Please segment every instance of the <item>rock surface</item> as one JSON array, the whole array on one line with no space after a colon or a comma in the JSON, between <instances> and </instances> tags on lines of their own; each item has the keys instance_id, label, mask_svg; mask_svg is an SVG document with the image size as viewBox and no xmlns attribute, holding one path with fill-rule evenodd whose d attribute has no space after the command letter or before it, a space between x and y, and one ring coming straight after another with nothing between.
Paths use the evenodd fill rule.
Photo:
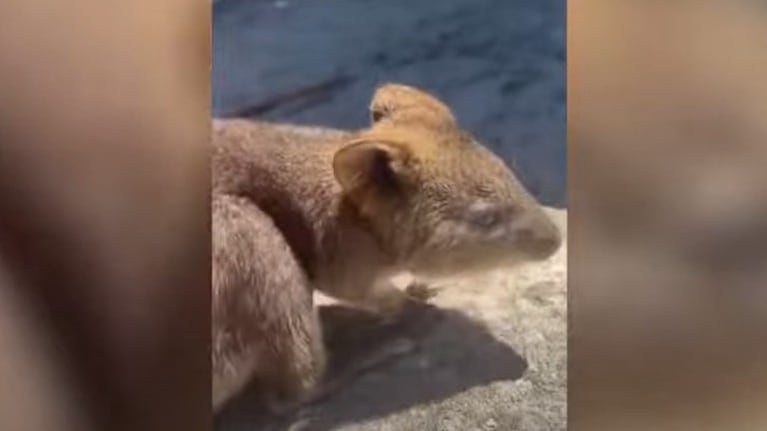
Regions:
<instances>
[{"instance_id":1,"label":"rock surface","mask_svg":"<svg viewBox=\"0 0 767 431\"><path fill-rule=\"evenodd\" d=\"M437 1L381 0L222 0L214 3L213 26L212 111L215 116L249 116L301 124L314 124L342 128L357 128L367 123L368 101L376 85L387 80L420 86L437 94L453 108L460 122L514 166L524 184L545 204L562 207L565 203L565 2L561 0L441 0Z\"/></svg>"},{"instance_id":2,"label":"rock surface","mask_svg":"<svg viewBox=\"0 0 767 431\"><path fill-rule=\"evenodd\" d=\"M367 351L394 337L406 336L416 341L415 349L363 373L320 402L305 407L295 414L279 419L263 417L254 411L246 396L236 402L218 418L217 430L222 431L266 430L273 431L556 431L566 430L566 332L566 269L566 244L549 260L480 276L458 278L439 282L437 295L429 301L434 305L405 325L385 331L369 332L362 325L346 328L354 339L347 343L329 340L331 355L331 373L354 360L356 353L343 350L343 346L351 345ZM566 235L566 211L551 209L550 213Z\"/></svg>"}]
</instances>

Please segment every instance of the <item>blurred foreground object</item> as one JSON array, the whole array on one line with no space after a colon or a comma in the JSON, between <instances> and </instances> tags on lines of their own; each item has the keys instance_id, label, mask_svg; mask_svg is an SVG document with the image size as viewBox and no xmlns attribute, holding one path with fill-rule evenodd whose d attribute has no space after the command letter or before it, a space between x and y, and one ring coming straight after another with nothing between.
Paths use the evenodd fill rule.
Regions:
<instances>
[{"instance_id":1,"label":"blurred foreground object","mask_svg":"<svg viewBox=\"0 0 767 431\"><path fill-rule=\"evenodd\" d=\"M767 429L767 283L767 79L767 9L755 2L725 1L671 2L637 2L610 0L592 0L569 3L568 137L571 268L570 274L569 413L571 430L752 430Z\"/></svg>"},{"instance_id":2,"label":"blurred foreground object","mask_svg":"<svg viewBox=\"0 0 767 431\"><path fill-rule=\"evenodd\" d=\"M62 2L10 0L0 4L0 139L0 418L0 429L5 431L166 430L202 430L211 427L209 400L209 229L207 148L209 91L209 37L210 5L209 1L90 1Z\"/></svg>"}]
</instances>

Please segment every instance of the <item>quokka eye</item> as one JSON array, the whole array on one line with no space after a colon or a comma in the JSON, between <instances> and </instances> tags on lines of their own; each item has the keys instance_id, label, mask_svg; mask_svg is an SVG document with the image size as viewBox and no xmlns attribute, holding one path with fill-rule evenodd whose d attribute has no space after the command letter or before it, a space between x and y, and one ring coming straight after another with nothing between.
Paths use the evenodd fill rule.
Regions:
<instances>
[{"instance_id":1,"label":"quokka eye","mask_svg":"<svg viewBox=\"0 0 767 431\"><path fill-rule=\"evenodd\" d=\"M490 207L486 207L472 211L469 218L471 223L479 227L486 228L490 228L500 223L502 218L502 214L496 208Z\"/></svg>"}]
</instances>

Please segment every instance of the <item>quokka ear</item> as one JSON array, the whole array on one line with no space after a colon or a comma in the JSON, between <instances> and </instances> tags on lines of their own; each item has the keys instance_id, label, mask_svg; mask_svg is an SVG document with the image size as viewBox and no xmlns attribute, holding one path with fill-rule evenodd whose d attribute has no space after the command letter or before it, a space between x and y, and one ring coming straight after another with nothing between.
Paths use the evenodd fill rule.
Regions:
<instances>
[{"instance_id":1,"label":"quokka ear","mask_svg":"<svg viewBox=\"0 0 767 431\"><path fill-rule=\"evenodd\" d=\"M333 159L333 169L335 177L347 195L360 197L374 191L377 195L386 194L395 194L401 189L405 179L408 160L410 156L408 149L400 144L378 141L363 140L352 143L336 152Z\"/></svg>"},{"instance_id":2,"label":"quokka ear","mask_svg":"<svg viewBox=\"0 0 767 431\"><path fill-rule=\"evenodd\" d=\"M450 109L442 102L434 96L422 90L407 85L389 83L381 86L375 91L370 104L370 112L372 125L384 120L396 121L403 119L419 120L428 123L455 123L455 119Z\"/></svg>"}]
</instances>

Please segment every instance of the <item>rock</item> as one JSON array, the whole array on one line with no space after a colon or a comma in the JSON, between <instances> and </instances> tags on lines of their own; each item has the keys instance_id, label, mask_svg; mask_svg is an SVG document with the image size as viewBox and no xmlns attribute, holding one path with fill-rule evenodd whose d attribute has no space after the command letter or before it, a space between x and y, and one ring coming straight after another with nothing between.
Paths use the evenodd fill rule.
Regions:
<instances>
[{"instance_id":1,"label":"rock","mask_svg":"<svg viewBox=\"0 0 767 431\"><path fill-rule=\"evenodd\" d=\"M245 401L236 404L219 418L218 431L231 431L259 429L273 431L455 431L478 430L558 431L566 429L566 352L567 316L566 271L566 245L551 259L489 274L445 280L438 283L438 294L429 301L436 307L424 310L410 322L391 329L392 334L365 331L362 327L344 328L355 341L335 344L331 341L331 372L345 361L354 360L354 353L340 352L335 347L352 345L365 351L389 338L406 335L416 340L416 349L362 374L325 400L305 407L294 415L279 419L256 416ZM550 209L550 213L566 235L566 211Z\"/></svg>"}]
</instances>

